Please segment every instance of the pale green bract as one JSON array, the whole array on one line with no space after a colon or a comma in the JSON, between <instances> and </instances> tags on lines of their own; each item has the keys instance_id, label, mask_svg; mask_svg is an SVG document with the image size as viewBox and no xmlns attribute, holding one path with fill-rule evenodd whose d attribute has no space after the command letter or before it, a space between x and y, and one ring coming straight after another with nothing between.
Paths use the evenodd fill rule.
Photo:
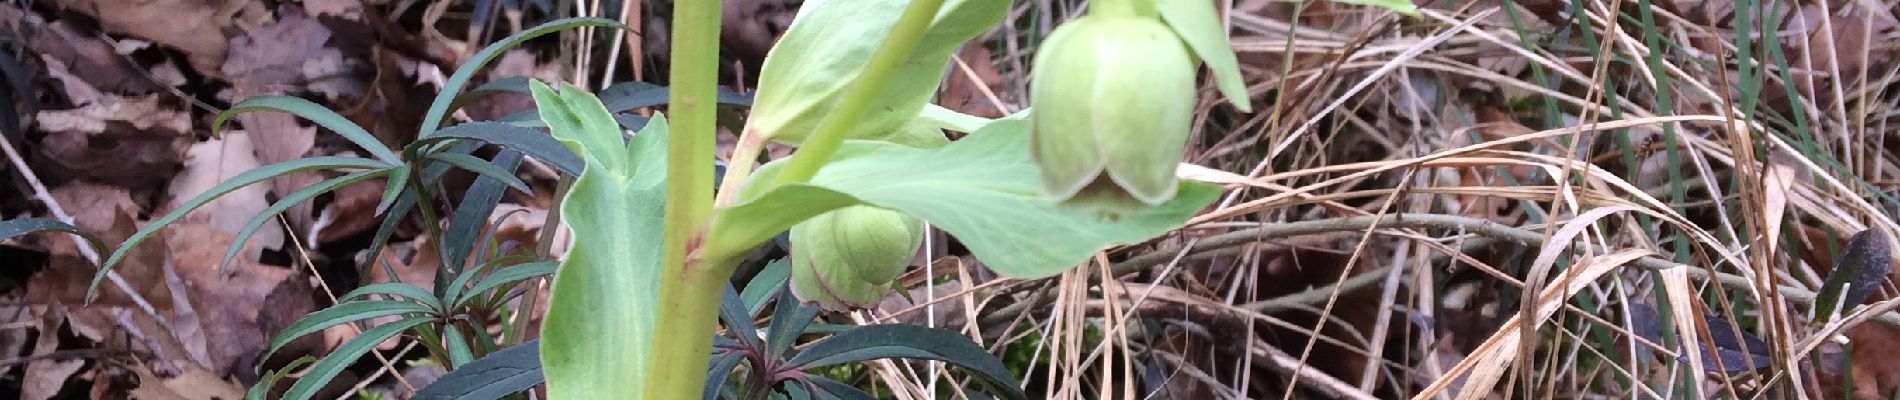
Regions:
<instances>
[{"instance_id":1,"label":"pale green bract","mask_svg":"<svg viewBox=\"0 0 1900 400\"><path fill-rule=\"evenodd\" d=\"M794 146L802 145L869 63L871 55L893 28L908 0L814 0L805 2L793 23L769 53L763 66L747 129L768 140ZM936 92L953 53L959 46L992 27L1005 15L1010 2L995 0L950 0L946 2L907 61L896 69L892 80L862 120L854 125L847 137L907 143L930 140L900 137L930 132L916 129L898 129L918 115Z\"/></svg>"},{"instance_id":2,"label":"pale green bract","mask_svg":"<svg viewBox=\"0 0 1900 400\"><path fill-rule=\"evenodd\" d=\"M621 129L598 99L581 89L566 84L558 94L536 80L531 89L541 116L558 140L585 159L586 167L562 201L561 215L573 234L573 242L555 277L549 307L541 331L541 355L551 399L621 399L632 393L643 393L655 327L655 311L659 304L664 193L667 125L663 116L657 115L631 140L623 143Z\"/></svg>"},{"instance_id":3,"label":"pale green bract","mask_svg":"<svg viewBox=\"0 0 1900 400\"><path fill-rule=\"evenodd\" d=\"M1141 242L1177 228L1218 195L1218 187L1192 182L1180 181L1176 196L1166 203L1141 210L1116 214L1060 205L1058 199L1043 194L1036 166L1030 161L1026 123L1019 119L1004 119L989 123L967 137L936 149L923 149L872 141L847 141L830 162L808 183L783 185L755 195L742 195L739 204L721 211L715 219L708 254L738 254L807 218L842 207L866 203L902 212L922 219L958 238L983 263L1003 276L1026 278L1051 276L1083 262L1107 245ZM769 179L774 165L767 165L752 180Z\"/></svg>"},{"instance_id":4,"label":"pale green bract","mask_svg":"<svg viewBox=\"0 0 1900 400\"><path fill-rule=\"evenodd\" d=\"M923 242L924 234L922 222L903 213L872 206L857 205L845 207L821 214L796 225L790 231L792 266L792 290L799 299L816 302L825 309L840 310L870 307L891 290L891 284L910 264Z\"/></svg>"},{"instance_id":5,"label":"pale green bract","mask_svg":"<svg viewBox=\"0 0 1900 400\"><path fill-rule=\"evenodd\" d=\"M1031 156L1040 169L1039 175L1047 193L1075 205L1114 210L1129 210L1160 204L1173 198L1177 187L1175 173L1192 127L1195 92L1195 67L1188 49L1160 19L1098 12L1092 9L1089 15L1064 24L1053 31L1034 60L1029 100L1036 111L1029 116Z\"/></svg>"}]
</instances>

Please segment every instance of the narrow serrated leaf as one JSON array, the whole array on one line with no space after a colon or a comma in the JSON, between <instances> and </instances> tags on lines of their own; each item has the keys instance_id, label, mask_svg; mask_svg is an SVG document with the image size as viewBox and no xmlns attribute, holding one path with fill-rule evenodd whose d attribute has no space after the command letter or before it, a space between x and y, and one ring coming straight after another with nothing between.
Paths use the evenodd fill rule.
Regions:
<instances>
[{"instance_id":1,"label":"narrow serrated leaf","mask_svg":"<svg viewBox=\"0 0 1900 400\"><path fill-rule=\"evenodd\" d=\"M741 295L747 315L758 315L770 299L778 295L780 291L786 288L791 272L789 258L780 258L769 263L760 270L747 284Z\"/></svg>"},{"instance_id":2,"label":"narrow serrated leaf","mask_svg":"<svg viewBox=\"0 0 1900 400\"><path fill-rule=\"evenodd\" d=\"M381 295L401 298L438 311L446 309L432 294L425 290L412 284L395 282L366 285L355 289L338 298L337 302L346 302L363 298L372 295Z\"/></svg>"},{"instance_id":3,"label":"narrow serrated leaf","mask_svg":"<svg viewBox=\"0 0 1900 400\"><path fill-rule=\"evenodd\" d=\"M510 187L532 195L532 190L510 171L506 171L492 164L487 160L483 160L470 155L453 153L432 153L427 156L428 159L445 162L462 169L476 173L486 178L496 179L502 181Z\"/></svg>"},{"instance_id":4,"label":"narrow serrated leaf","mask_svg":"<svg viewBox=\"0 0 1900 400\"><path fill-rule=\"evenodd\" d=\"M709 368L701 399L708 400L720 399L721 391L725 386L727 376L734 372L738 365L745 360L744 355L739 353L728 353L714 357Z\"/></svg>"},{"instance_id":5,"label":"narrow serrated leaf","mask_svg":"<svg viewBox=\"0 0 1900 400\"><path fill-rule=\"evenodd\" d=\"M601 18L582 17L553 20L515 33L485 47L472 56L465 62L446 80L440 93L451 94L460 93L476 73L507 50L529 40L558 31L582 27L610 27L620 29L627 29L625 25L613 20ZM437 96L424 116L419 131L423 134L434 132L439 129L452 108L456 96Z\"/></svg>"},{"instance_id":6,"label":"narrow serrated leaf","mask_svg":"<svg viewBox=\"0 0 1900 400\"><path fill-rule=\"evenodd\" d=\"M55 220L43 218L19 218L0 222L0 241L5 241L21 235L39 232L63 232L78 236L84 240L99 254L106 254L108 250L98 238L74 226Z\"/></svg>"},{"instance_id":7,"label":"narrow serrated leaf","mask_svg":"<svg viewBox=\"0 0 1900 400\"><path fill-rule=\"evenodd\" d=\"M474 286L462 291L457 299L457 303L465 303L475 296L505 285L516 283L530 278L551 275L558 271L559 263L552 261L537 262L522 264L501 269L476 282Z\"/></svg>"},{"instance_id":8,"label":"narrow serrated leaf","mask_svg":"<svg viewBox=\"0 0 1900 400\"><path fill-rule=\"evenodd\" d=\"M806 379L814 385L819 393L814 393L814 399L862 400L876 400L877 397L859 388L822 376L811 376Z\"/></svg>"},{"instance_id":9,"label":"narrow serrated leaf","mask_svg":"<svg viewBox=\"0 0 1900 400\"><path fill-rule=\"evenodd\" d=\"M728 333L732 336L738 338L743 345L753 349L764 348L751 315L743 310L743 303L737 291L728 285L719 308L720 320L727 328Z\"/></svg>"},{"instance_id":10,"label":"narrow serrated leaf","mask_svg":"<svg viewBox=\"0 0 1900 400\"><path fill-rule=\"evenodd\" d=\"M478 246L477 239L489 224L489 219L511 183L483 175L469 186L462 199L456 206L447 226L442 232L438 248L443 265L449 273L460 275L465 272L468 257ZM512 150L501 150L490 164L497 170L507 172L511 178L519 165L521 157L520 153ZM451 300L457 296L442 296Z\"/></svg>"},{"instance_id":11,"label":"narrow serrated leaf","mask_svg":"<svg viewBox=\"0 0 1900 400\"><path fill-rule=\"evenodd\" d=\"M420 151L421 147L446 140L455 139L476 140L497 145L520 152L548 164L552 167L571 176L577 176L585 165L579 156L548 135L536 129L523 127L503 122L472 122L457 125L438 131L419 139L404 151Z\"/></svg>"}]
</instances>

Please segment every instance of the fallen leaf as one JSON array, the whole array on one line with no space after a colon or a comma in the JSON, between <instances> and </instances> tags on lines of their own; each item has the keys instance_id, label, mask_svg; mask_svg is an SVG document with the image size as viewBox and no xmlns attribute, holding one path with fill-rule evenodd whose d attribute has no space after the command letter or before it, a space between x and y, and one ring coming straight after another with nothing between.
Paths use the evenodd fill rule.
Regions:
<instances>
[{"instance_id":1,"label":"fallen leaf","mask_svg":"<svg viewBox=\"0 0 1900 400\"><path fill-rule=\"evenodd\" d=\"M331 31L323 24L293 7L280 9L279 18L230 41L229 55L221 67L224 76L231 81L239 99L258 95L287 93L293 90L309 90L325 94L331 98L358 98L364 89L364 82L369 78L367 65L360 60L347 59L339 49L325 46L332 36Z\"/></svg>"},{"instance_id":2,"label":"fallen leaf","mask_svg":"<svg viewBox=\"0 0 1900 400\"><path fill-rule=\"evenodd\" d=\"M74 76L104 91L127 95L140 95L152 93L163 89L147 77L111 44L67 21L62 20L41 25L37 31L31 33L26 45L32 52L51 59L59 60Z\"/></svg>"},{"instance_id":3,"label":"fallen leaf","mask_svg":"<svg viewBox=\"0 0 1900 400\"><path fill-rule=\"evenodd\" d=\"M128 394L131 398L141 400L236 400L244 398L245 388L237 383L224 379L201 368L186 366L180 374L167 378L161 378L147 368L137 368L135 372L139 378L139 385Z\"/></svg>"},{"instance_id":4,"label":"fallen leaf","mask_svg":"<svg viewBox=\"0 0 1900 400\"><path fill-rule=\"evenodd\" d=\"M63 359L52 356L59 348L58 332L66 319L63 307L52 307L43 315L38 329L39 335L32 354L33 360L27 363L26 371L21 381L22 388L19 395L22 400L45 400L56 396L65 385L70 377L84 367L85 361L76 359Z\"/></svg>"},{"instance_id":5,"label":"fallen leaf","mask_svg":"<svg viewBox=\"0 0 1900 400\"><path fill-rule=\"evenodd\" d=\"M112 0L59 0L53 2L58 6L96 19L105 31L137 37L179 50L187 54L193 67L203 74L216 75L226 56L228 48L222 29L260 17L261 4L248 0L148 0L134 1Z\"/></svg>"},{"instance_id":6,"label":"fallen leaf","mask_svg":"<svg viewBox=\"0 0 1900 400\"><path fill-rule=\"evenodd\" d=\"M170 96L157 94L127 98L92 91L77 78L65 73L57 61L48 59L48 73L66 84L68 95L74 97L76 108L40 111L35 118L41 131L46 132L34 156L34 168L44 174L67 178L80 178L127 187L137 190L153 187L167 180L181 163L181 156L191 141L191 122L188 110L164 100ZM97 97L88 99L74 94Z\"/></svg>"},{"instance_id":7,"label":"fallen leaf","mask_svg":"<svg viewBox=\"0 0 1900 400\"><path fill-rule=\"evenodd\" d=\"M206 192L214 186L239 174L261 166L253 151L252 135L242 131L230 131L223 134L220 138L194 144L187 150L184 169L168 186L173 203L185 201ZM203 215L211 219L211 224L226 233L235 234L252 219L269 206L268 196L271 190L262 185L252 185L227 194L190 214ZM283 231L275 228L274 223L256 231L250 242L256 244L242 255L245 260L257 260L263 248L280 248L283 241Z\"/></svg>"},{"instance_id":8,"label":"fallen leaf","mask_svg":"<svg viewBox=\"0 0 1900 400\"><path fill-rule=\"evenodd\" d=\"M168 258L188 288L192 305L200 314L204 335L209 347L211 365L205 367L220 374L252 370L257 357L263 354L272 336L302 316L316 309L310 286L295 272L289 269L261 265L247 260L235 260L223 271L219 270L218 263L232 239L232 234L217 230L203 215L183 219L167 228L164 246L172 251Z\"/></svg>"}]
</instances>

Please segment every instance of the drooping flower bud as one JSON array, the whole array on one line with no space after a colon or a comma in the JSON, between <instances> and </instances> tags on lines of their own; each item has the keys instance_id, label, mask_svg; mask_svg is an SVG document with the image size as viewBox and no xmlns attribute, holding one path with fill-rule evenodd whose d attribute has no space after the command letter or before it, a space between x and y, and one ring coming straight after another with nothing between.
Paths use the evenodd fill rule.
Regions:
<instances>
[{"instance_id":1,"label":"drooping flower bud","mask_svg":"<svg viewBox=\"0 0 1900 400\"><path fill-rule=\"evenodd\" d=\"M1161 204L1173 198L1177 189L1176 170L1190 132L1195 92L1196 61L1180 37L1156 16L1137 13L1091 11L1088 15L1057 27L1040 48L1034 62L1030 90L1031 154L1040 168L1044 190L1066 202L1114 210L1133 210Z\"/></svg>"},{"instance_id":2,"label":"drooping flower bud","mask_svg":"<svg viewBox=\"0 0 1900 400\"><path fill-rule=\"evenodd\" d=\"M842 208L825 213L795 225L790 231L793 293L802 300L815 302L825 309L836 310L869 307L890 292L890 284L908 266L922 244L924 232L921 220L900 212L872 206L859 205Z\"/></svg>"}]
</instances>

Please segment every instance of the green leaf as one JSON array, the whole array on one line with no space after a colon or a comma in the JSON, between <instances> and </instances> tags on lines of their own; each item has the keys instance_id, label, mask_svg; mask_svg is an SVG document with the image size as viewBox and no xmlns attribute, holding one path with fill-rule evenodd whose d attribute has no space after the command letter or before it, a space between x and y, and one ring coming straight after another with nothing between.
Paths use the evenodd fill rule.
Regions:
<instances>
[{"instance_id":1,"label":"green leaf","mask_svg":"<svg viewBox=\"0 0 1900 400\"><path fill-rule=\"evenodd\" d=\"M544 380L540 363L539 341L535 340L497 351L453 370L417 392L411 400L491 400L530 389Z\"/></svg>"},{"instance_id":2,"label":"green leaf","mask_svg":"<svg viewBox=\"0 0 1900 400\"><path fill-rule=\"evenodd\" d=\"M363 286L349 292L339 298L337 302L345 302L373 295L381 295L401 298L428 307L433 310L442 311L447 309L430 293L412 284L396 282L374 284Z\"/></svg>"},{"instance_id":3,"label":"green leaf","mask_svg":"<svg viewBox=\"0 0 1900 400\"><path fill-rule=\"evenodd\" d=\"M1416 5L1408 0L1330 0L1335 2L1380 7L1388 9L1403 15L1415 17L1421 15Z\"/></svg>"},{"instance_id":4,"label":"green leaf","mask_svg":"<svg viewBox=\"0 0 1900 400\"><path fill-rule=\"evenodd\" d=\"M261 377L259 381L246 391L245 400L268 400L267 397L277 384L280 381L290 373L298 368L316 361L315 357L303 356L291 362L280 369L267 373Z\"/></svg>"},{"instance_id":5,"label":"green leaf","mask_svg":"<svg viewBox=\"0 0 1900 400\"><path fill-rule=\"evenodd\" d=\"M746 313L743 308L743 303L740 298L738 292L728 285L719 308L719 319L727 328L728 334L737 338L744 346L754 349L763 348L763 344L759 336L751 314Z\"/></svg>"},{"instance_id":6,"label":"green leaf","mask_svg":"<svg viewBox=\"0 0 1900 400\"><path fill-rule=\"evenodd\" d=\"M822 376L809 376L808 380L817 389L815 398L826 399L853 400L876 400L877 397L859 388Z\"/></svg>"},{"instance_id":7,"label":"green leaf","mask_svg":"<svg viewBox=\"0 0 1900 400\"><path fill-rule=\"evenodd\" d=\"M1853 235L1844 249L1835 257L1835 264L1816 299L1810 319L1813 324L1826 323L1837 309L1845 313L1862 304L1885 284L1890 268L1890 246L1885 235L1875 229L1867 229Z\"/></svg>"},{"instance_id":8,"label":"green leaf","mask_svg":"<svg viewBox=\"0 0 1900 400\"><path fill-rule=\"evenodd\" d=\"M382 300L380 301L358 301L341 303L331 307L311 313L286 328L272 340L268 351L262 359L267 359L283 346L300 337L337 325L375 318L407 314L430 314L433 310L420 304L404 301ZM427 321L431 318L415 318Z\"/></svg>"},{"instance_id":9,"label":"green leaf","mask_svg":"<svg viewBox=\"0 0 1900 400\"><path fill-rule=\"evenodd\" d=\"M809 326L820 309L816 306L803 304L796 299L789 290L783 290L779 295L766 337L766 346L763 350L764 357L775 358L781 357L796 343L796 339L805 332L805 328Z\"/></svg>"},{"instance_id":10,"label":"green leaf","mask_svg":"<svg viewBox=\"0 0 1900 400\"><path fill-rule=\"evenodd\" d=\"M366 169L384 169L390 166L372 160L350 157L311 157L266 165L246 171L214 186L203 193L187 201L169 213L145 226L123 241L107 260L93 279L87 290L88 299L94 294L108 271L126 256L130 251L159 230L182 218L187 214L225 195L248 185L291 173L314 170L355 168Z\"/></svg>"},{"instance_id":11,"label":"green leaf","mask_svg":"<svg viewBox=\"0 0 1900 400\"><path fill-rule=\"evenodd\" d=\"M462 65L446 80L440 93L451 95L439 95L433 100L429 109L425 114L418 132L425 134L437 131L455 103L456 96L452 95L461 92L475 73L509 49L529 40L554 32L581 27L611 27L621 29L627 29L625 25L613 20L601 18L567 18L547 22L513 34L483 48Z\"/></svg>"},{"instance_id":12,"label":"green leaf","mask_svg":"<svg viewBox=\"0 0 1900 400\"><path fill-rule=\"evenodd\" d=\"M83 239L99 254L105 254L107 249L99 239L69 224L55 220L43 218L21 218L12 220L0 221L0 241L5 241L26 234L49 231L64 232L79 236Z\"/></svg>"},{"instance_id":13,"label":"green leaf","mask_svg":"<svg viewBox=\"0 0 1900 400\"><path fill-rule=\"evenodd\" d=\"M250 97L216 116L213 124L214 132L220 130L224 123L238 114L251 111L276 111L289 113L309 120L342 136L351 142L368 151L378 159L389 165L402 165L403 159L370 133L334 111L305 99L285 96Z\"/></svg>"},{"instance_id":14,"label":"green leaf","mask_svg":"<svg viewBox=\"0 0 1900 400\"><path fill-rule=\"evenodd\" d=\"M429 318L410 318L378 326L364 331L356 337L342 344L331 353L307 370L287 392L282 399L287 400L306 400L311 398L341 371L354 363L359 358L382 342L407 330L431 322Z\"/></svg>"},{"instance_id":15,"label":"green leaf","mask_svg":"<svg viewBox=\"0 0 1900 400\"><path fill-rule=\"evenodd\" d=\"M890 33L908 2L904 0L812 1L803 4L797 17L768 55L762 67L749 125L766 139L795 146L801 145L842 97L870 61L872 55ZM873 104L877 103L847 137L858 138L889 134L917 116L937 90L948 68L950 56L958 47L997 24L1006 13L1010 2L989 0L947 0L905 64L898 67L890 83Z\"/></svg>"},{"instance_id":16,"label":"green leaf","mask_svg":"<svg viewBox=\"0 0 1900 400\"><path fill-rule=\"evenodd\" d=\"M238 232L219 264L219 272L224 272L230 262L244 248L243 244L259 229L276 216L298 204L311 200L317 196L337 189L350 184L367 180L386 175L391 169L360 171L322 181L291 192L269 206L246 223Z\"/></svg>"},{"instance_id":17,"label":"green leaf","mask_svg":"<svg viewBox=\"0 0 1900 400\"><path fill-rule=\"evenodd\" d=\"M473 352L469 348L468 342L466 337L462 335L461 330L456 324L451 323L444 326L443 335L444 345L447 350L451 369L456 369L474 360Z\"/></svg>"},{"instance_id":18,"label":"green leaf","mask_svg":"<svg viewBox=\"0 0 1900 400\"><path fill-rule=\"evenodd\" d=\"M457 125L432 133L419 139L404 150L408 152L419 151L422 147L445 140L456 139L476 140L505 147L535 158L568 175L577 176L585 165L579 157L550 136L535 129L499 122L472 122Z\"/></svg>"},{"instance_id":19,"label":"green leaf","mask_svg":"<svg viewBox=\"0 0 1900 400\"><path fill-rule=\"evenodd\" d=\"M495 179L502 181L512 188L532 194L531 189L510 171L504 170L500 167L496 166L485 160L464 154L446 153L432 153L426 157L431 160L441 161L478 174L486 178Z\"/></svg>"},{"instance_id":20,"label":"green leaf","mask_svg":"<svg viewBox=\"0 0 1900 400\"><path fill-rule=\"evenodd\" d=\"M702 400L715 400L720 399L721 390L725 387L726 378L734 371L741 362L745 360L744 354L734 352L716 356L711 363L702 393Z\"/></svg>"},{"instance_id":21,"label":"green leaf","mask_svg":"<svg viewBox=\"0 0 1900 400\"><path fill-rule=\"evenodd\" d=\"M1242 112L1251 112L1251 101L1247 93L1246 85L1240 73L1236 56L1227 36L1226 26L1219 18L1213 2L1202 0L1158 0L1155 5L1166 23L1210 69L1220 91L1236 109ZM1388 0L1402 3L1410 7L1408 0Z\"/></svg>"},{"instance_id":22,"label":"green leaf","mask_svg":"<svg viewBox=\"0 0 1900 400\"><path fill-rule=\"evenodd\" d=\"M982 262L1000 274L1018 279L1052 276L1082 262L1107 245L1141 242L1175 229L1217 196L1219 188L1183 180L1176 197L1167 203L1135 213L1107 214L1083 208L1061 206L1056 199L1043 193L1036 166L1030 161L1024 121L1001 119L964 138L940 149L917 149L892 144L861 141L847 142L810 183L781 186L720 212L715 219L708 252L720 256L739 254L809 217L835 208L862 203L898 210L923 219L959 238ZM784 163L774 163L760 169L753 181L766 182Z\"/></svg>"},{"instance_id":23,"label":"green leaf","mask_svg":"<svg viewBox=\"0 0 1900 400\"><path fill-rule=\"evenodd\" d=\"M949 331L905 324L883 324L863 326L834 335L811 345L787 361L788 365L809 369L850 362L889 358L926 359L946 362L964 368L1000 394L1012 399L1024 399L1025 395L1017 389L1019 385L1016 379L1000 361L964 336Z\"/></svg>"},{"instance_id":24,"label":"green leaf","mask_svg":"<svg viewBox=\"0 0 1900 400\"><path fill-rule=\"evenodd\" d=\"M441 235L439 245L441 264L447 271L462 274L467 263L466 259L478 244L478 237L489 224L489 219L505 192L506 182L484 176L471 185L455 208L448 225ZM508 171L511 177L520 164L521 153L511 150L502 150L495 157L492 165L502 171ZM453 299L457 296L442 296L446 299Z\"/></svg>"},{"instance_id":25,"label":"green leaf","mask_svg":"<svg viewBox=\"0 0 1900 400\"><path fill-rule=\"evenodd\" d=\"M974 132L994 120L961 113L935 104L927 104L917 117L917 120L941 129L966 133Z\"/></svg>"},{"instance_id":26,"label":"green leaf","mask_svg":"<svg viewBox=\"0 0 1900 400\"><path fill-rule=\"evenodd\" d=\"M658 116L628 143L623 143L621 131L598 99L575 87L567 86L558 94L536 81L532 86L539 111L557 139L584 158L587 166L564 198L561 212L575 238L554 280L549 307L542 328L542 355L550 397L568 399L615 398L644 391L648 357L655 332L661 265L661 241L663 214L667 124Z\"/></svg>"},{"instance_id":27,"label":"green leaf","mask_svg":"<svg viewBox=\"0 0 1900 400\"><path fill-rule=\"evenodd\" d=\"M513 266L502 269L487 276L468 289L462 291L456 299L457 304L465 303L476 296L502 286L519 282L527 279L554 274L558 269L559 265L553 261L542 261Z\"/></svg>"},{"instance_id":28,"label":"green leaf","mask_svg":"<svg viewBox=\"0 0 1900 400\"><path fill-rule=\"evenodd\" d=\"M408 183L412 177L412 167L406 165L394 169L387 175L391 178L385 183L384 191L375 210L375 215L382 215L392 207L408 187Z\"/></svg>"},{"instance_id":29,"label":"green leaf","mask_svg":"<svg viewBox=\"0 0 1900 400\"><path fill-rule=\"evenodd\" d=\"M769 300L785 289L791 273L789 258L780 258L769 263L760 270L746 285L741 294L742 302L747 315L758 315Z\"/></svg>"}]
</instances>

